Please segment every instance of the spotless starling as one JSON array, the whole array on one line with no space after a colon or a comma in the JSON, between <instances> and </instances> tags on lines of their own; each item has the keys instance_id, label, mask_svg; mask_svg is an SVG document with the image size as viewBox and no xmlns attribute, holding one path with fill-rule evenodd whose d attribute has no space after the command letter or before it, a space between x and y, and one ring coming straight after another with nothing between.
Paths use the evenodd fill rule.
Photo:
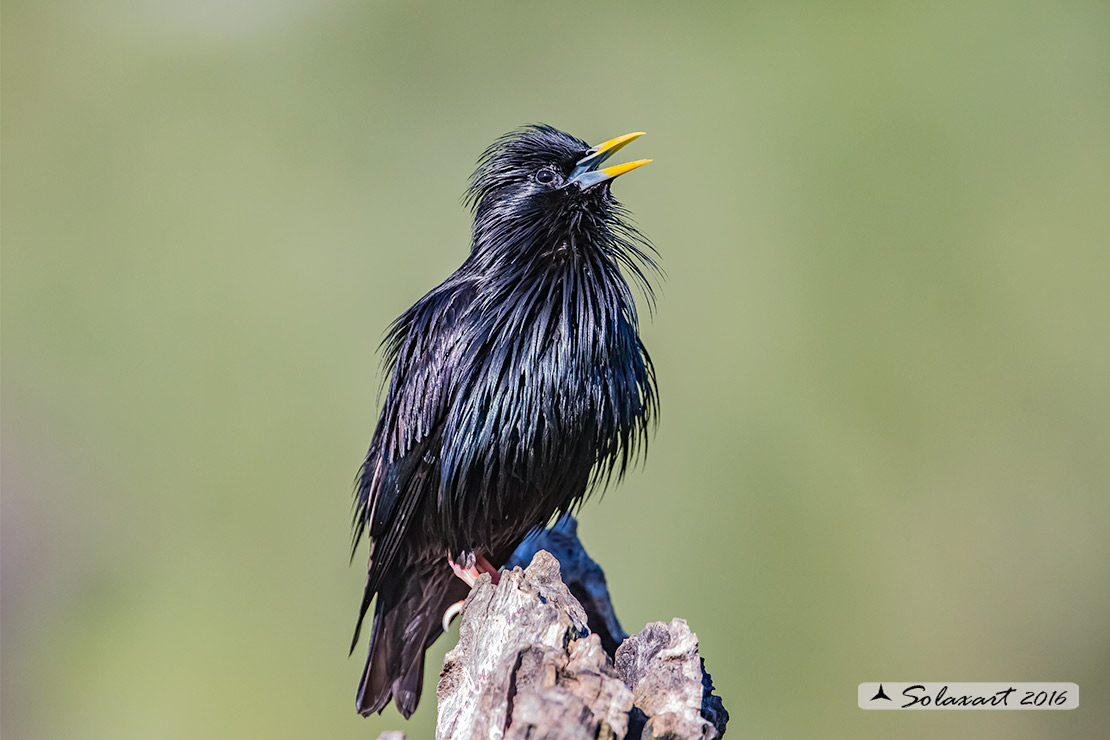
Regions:
<instances>
[{"instance_id":1,"label":"spotless starling","mask_svg":"<svg viewBox=\"0 0 1110 740\"><path fill-rule=\"evenodd\" d=\"M533 125L502 136L484 152L471 179L466 199L474 214L470 252L460 267L395 321L382 345L389 378L385 402L356 484L354 547L366 531L370 539L368 573L351 652L368 609L376 595L368 655L355 704L362 715L382 711L392 698L406 719L415 711L420 697L425 653L482 571L495 576L523 538L579 504L590 492L621 476L643 448L656 408L657 393L652 362L640 339L631 281L651 300L652 250L611 194L612 180L652 160L602 167L612 154L643 134L631 133L594 146L548 125Z\"/></svg>"}]
</instances>

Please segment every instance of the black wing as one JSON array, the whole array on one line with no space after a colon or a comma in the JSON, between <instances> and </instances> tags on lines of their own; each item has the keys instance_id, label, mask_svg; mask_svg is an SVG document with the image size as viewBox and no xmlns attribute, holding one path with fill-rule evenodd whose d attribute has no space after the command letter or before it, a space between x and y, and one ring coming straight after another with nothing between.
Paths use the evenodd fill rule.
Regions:
<instances>
[{"instance_id":1,"label":"black wing","mask_svg":"<svg viewBox=\"0 0 1110 740\"><path fill-rule=\"evenodd\" d=\"M454 394L460 368L467 355L466 312L474 298L474 289L450 279L423 298L395 322L383 344L385 360L391 374L386 400L356 486L352 557L365 530L371 537L367 578L351 650L356 645L362 623L369 606L397 556L419 505L434 496L438 486L442 426Z\"/></svg>"}]
</instances>

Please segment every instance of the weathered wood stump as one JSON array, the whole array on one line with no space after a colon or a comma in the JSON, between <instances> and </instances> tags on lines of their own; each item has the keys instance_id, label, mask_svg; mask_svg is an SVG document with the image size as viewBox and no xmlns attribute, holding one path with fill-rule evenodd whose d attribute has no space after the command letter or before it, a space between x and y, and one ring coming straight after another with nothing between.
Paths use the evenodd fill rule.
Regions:
<instances>
[{"instance_id":1,"label":"weathered wood stump","mask_svg":"<svg viewBox=\"0 0 1110 740\"><path fill-rule=\"evenodd\" d=\"M615 616L602 570L587 556L576 534L576 522L570 517L523 543L496 585L484 574L472 590L463 608L458 645L447 654L437 690L438 710L436 740L487 740L491 738L542 740L649 740L710 740L723 736L728 717L698 651L698 640L683 619L651 623L640 633L627 638Z\"/></svg>"}]
</instances>

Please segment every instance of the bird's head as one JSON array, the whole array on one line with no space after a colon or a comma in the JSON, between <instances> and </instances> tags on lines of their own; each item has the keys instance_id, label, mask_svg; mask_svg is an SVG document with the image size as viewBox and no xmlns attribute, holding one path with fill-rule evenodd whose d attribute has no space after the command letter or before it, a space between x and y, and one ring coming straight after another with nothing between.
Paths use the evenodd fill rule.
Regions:
<instances>
[{"instance_id":1,"label":"bird's head","mask_svg":"<svg viewBox=\"0 0 1110 740\"><path fill-rule=\"evenodd\" d=\"M622 210L610 192L611 183L617 177L652 161L644 159L613 166L602 166L614 153L643 134L639 132L617 137L592 147L584 141L547 125L534 125L502 136L482 154L465 198L474 211L473 251L516 255L527 250L549 251L562 243L583 248L590 245L603 249L633 230L620 220Z\"/></svg>"}]
</instances>

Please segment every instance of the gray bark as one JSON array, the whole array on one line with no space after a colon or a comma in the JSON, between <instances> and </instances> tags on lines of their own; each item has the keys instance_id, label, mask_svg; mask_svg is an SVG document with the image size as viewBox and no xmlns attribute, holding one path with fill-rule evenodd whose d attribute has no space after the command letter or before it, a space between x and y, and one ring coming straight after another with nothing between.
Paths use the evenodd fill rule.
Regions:
<instances>
[{"instance_id":1,"label":"gray bark","mask_svg":"<svg viewBox=\"0 0 1110 740\"><path fill-rule=\"evenodd\" d=\"M568 517L555 527L525 541L495 587L487 574L481 577L464 604L458 645L447 654L437 691L438 705L437 740L487 740L491 738L542 740L630 739L711 740L723 735L728 716L704 668L696 636L682 619L649 624L642 632L627 638L615 617L602 570L586 554L576 536L576 523Z\"/></svg>"}]
</instances>

